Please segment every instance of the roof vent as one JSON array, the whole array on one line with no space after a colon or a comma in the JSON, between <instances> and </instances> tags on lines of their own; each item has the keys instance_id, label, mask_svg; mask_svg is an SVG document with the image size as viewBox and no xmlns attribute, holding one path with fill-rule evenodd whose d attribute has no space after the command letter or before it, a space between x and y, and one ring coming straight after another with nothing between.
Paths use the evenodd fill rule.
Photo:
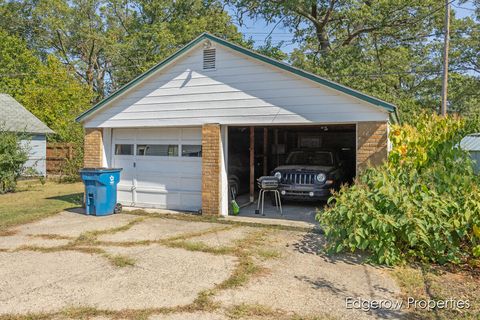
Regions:
<instances>
[{"instance_id":1,"label":"roof vent","mask_svg":"<svg viewBox=\"0 0 480 320\"><path fill-rule=\"evenodd\" d=\"M216 67L216 49L214 48L210 48L208 49L204 49L203 52L203 70L214 70Z\"/></svg>"}]
</instances>

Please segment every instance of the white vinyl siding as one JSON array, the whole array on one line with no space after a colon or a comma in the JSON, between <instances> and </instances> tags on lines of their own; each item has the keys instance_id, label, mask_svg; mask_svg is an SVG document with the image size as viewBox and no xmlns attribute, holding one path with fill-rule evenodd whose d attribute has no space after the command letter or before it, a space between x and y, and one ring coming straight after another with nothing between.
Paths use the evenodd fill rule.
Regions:
<instances>
[{"instance_id":1,"label":"white vinyl siding","mask_svg":"<svg viewBox=\"0 0 480 320\"><path fill-rule=\"evenodd\" d=\"M21 141L21 145L27 148L29 153L29 158L25 164L25 168L30 168L34 170L36 175L46 176L46 136L43 134L39 134L31 137L30 139ZM26 173L29 174L28 170Z\"/></svg>"},{"instance_id":2,"label":"white vinyl siding","mask_svg":"<svg viewBox=\"0 0 480 320\"><path fill-rule=\"evenodd\" d=\"M359 121L388 121L388 112L356 98L269 65L219 45L216 48L216 70L203 71L203 50L200 44L186 56L182 57L170 66L159 71L111 102L102 110L94 114L86 120L85 127L105 127L184 126L201 125L205 123L236 124L298 124L321 123L351 123Z\"/></svg>"}]
</instances>

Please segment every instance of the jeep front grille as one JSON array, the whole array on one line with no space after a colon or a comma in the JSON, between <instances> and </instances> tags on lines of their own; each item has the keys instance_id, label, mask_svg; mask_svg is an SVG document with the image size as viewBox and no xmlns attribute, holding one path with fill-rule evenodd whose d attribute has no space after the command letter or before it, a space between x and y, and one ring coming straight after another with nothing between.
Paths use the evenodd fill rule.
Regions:
<instances>
[{"instance_id":1,"label":"jeep front grille","mask_svg":"<svg viewBox=\"0 0 480 320\"><path fill-rule=\"evenodd\" d=\"M314 184L315 180L315 174L311 173L286 173L284 177L283 182L287 184L300 184L305 185L310 184Z\"/></svg>"}]
</instances>

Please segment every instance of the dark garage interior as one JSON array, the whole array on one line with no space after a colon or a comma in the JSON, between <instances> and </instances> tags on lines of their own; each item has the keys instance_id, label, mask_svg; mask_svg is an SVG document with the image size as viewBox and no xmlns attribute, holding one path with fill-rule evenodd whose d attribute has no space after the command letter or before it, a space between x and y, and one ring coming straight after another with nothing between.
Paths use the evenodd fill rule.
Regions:
<instances>
[{"instance_id":1,"label":"dark garage interior","mask_svg":"<svg viewBox=\"0 0 480 320\"><path fill-rule=\"evenodd\" d=\"M258 192L257 179L262 176L273 175L280 168L301 172L305 166L296 165L302 162L322 165L326 155L335 170L342 173L331 186L336 188L340 183L351 183L355 176L356 152L356 129L355 124L347 124L343 125L289 126L277 127L273 126L263 127L258 126L246 127L237 127L233 126L228 128L228 173L230 197L234 197L240 208L240 215L250 215L255 211ZM319 200L316 196L309 197L310 192L299 198L298 191L293 199L283 191L282 198L284 218L291 219L308 220L313 217L302 217L302 215L312 215L314 211L325 203L325 199ZM306 174L300 175L283 174L282 182L300 186L314 182L314 177ZM265 211L267 217L276 218L275 207L270 201L265 201Z\"/></svg>"}]
</instances>

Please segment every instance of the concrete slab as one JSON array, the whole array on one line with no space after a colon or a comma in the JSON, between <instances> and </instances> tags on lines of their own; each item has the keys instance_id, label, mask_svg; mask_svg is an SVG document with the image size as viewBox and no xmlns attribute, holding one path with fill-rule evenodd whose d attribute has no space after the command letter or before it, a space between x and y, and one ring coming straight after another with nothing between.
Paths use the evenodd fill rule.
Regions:
<instances>
[{"instance_id":1,"label":"concrete slab","mask_svg":"<svg viewBox=\"0 0 480 320\"><path fill-rule=\"evenodd\" d=\"M222 225L213 223L197 222L193 222L180 220L160 218L150 218L135 225L127 231L120 232L113 234L100 236L98 239L102 241L130 241L155 240L164 239L186 233L203 231L215 227L221 227Z\"/></svg>"},{"instance_id":2,"label":"concrete slab","mask_svg":"<svg viewBox=\"0 0 480 320\"><path fill-rule=\"evenodd\" d=\"M105 216L93 216L72 212L64 211L54 216L35 222L24 225L16 228L19 235L38 234L54 234L75 237L87 231L108 229L118 227L124 225L138 217L132 215L120 214Z\"/></svg>"},{"instance_id":3,"label":"concrete slab","mask_svg":"<svg viewBox=\"0 0 480 320\"><path fill-rule=\"evenodd\" d=\"M379 310L369 313L359 310L352 310L346 309L345 298L350 297L355 298L388 300L397 298L400 292L394 281L383 271L368 265L361 264L357 257L347 255L333 258L317 253L324 243L321 235L295 232L280 231L275 233L274 239L269 240L269 244L278 249L282 254L282 258L265 261L263 266L269 270L265 276L254 279L244 287L233 290L225 290L215 299L226 306L230 306L243 303L252 305L259 304L275 309L285 310L303 316L313 316L329 315L342 319L357 319L398 318L401 314L396 311Z\"/></svg>"},{"instance_id":4,"label":"concrete slab","mask_svg":"<svg viewBox=\"0 0 480 320\"><path fill-rule=\"evenodd\" d=\"M303 222L312 226L318 225L315 219L317 212L322 209L325 204L324 202L295 202L291 201L282 203L282 208L283 214L282 216L276 206L271 204L270 198L266 197L264 204L264 215L254 213L257 208L257 203L258 199L253 203L248 204L248 195L242 195L237 198L237 204L246 204L240 208L239 217L246 217L257 218L260 220L268 219L269 220L283 220L288 221Z\"/></svg>"},{"instance_id":5,"label":"concrete slab","mask_svg":"<svg viewBox=\"0 0 480 320\"><path fill-rule=\"evenodd\" d=\"M189 241L197 242L201 242L207 245L212 247L233 246L238 241L248 236L248 234L256 230L256 228L246 227L234 227L233 229L211 233L204 235L190 238Z\"/></svg>"},{"instance_id":6,"label":"concrete slab","mask_svg":"<svg viewBox=\"0 0 480 320\"><path fill-rule=\"evenodd\" d=\"M196 312L198 313L179 313L164 315L155 315L150 317L149 320L183 320L187 319L192 320L226 320L231 319L224 315L216 313Z\"/></svg>"},{"instance_id":7,"label":"concrete slab","mask_svg":"<svg viewBox=\"0 0 480 320\"><path fill-rule=\"evenodd\" d=\"M136 261L135 266L122 268L113 266L105 259L99 256L73 252L40 253L32 252L0 253L0 288L0 313L50 312L67 307L89 306L109 310L136 309L166 307L188 304L194 301L200 291L211 288L228 277L235 264L235 258L227 256L215 256L210 254L167 248L156 245L146 247L120 248L123 253L132 256Z\"/></svg>"},{"instance_id":8,"label":"concrete slab","mask_svg":"<svg viewBox=\"0 0 480 320\"><path fill-rule=\"evenodd\" d=\"M307 228L310 229L315 228L319 228L319 224L314 224L309 222L288 220L278 218L272 219L267 217L257 216L227 216L223 219L227 220L241 222L270 225L275 225L291 227Z\"/></svg>"},{"instance_id":9,"label":"concrete slab","mask_svg":"<svg viewBox=\"0 0 480 320\"><path fill-rule=\"evenodd\" d=\"M0 237L0 249L12 250L22 246L29 245L27 246L48 247L59 246L67 244L70 240L58 239L46 239L38 238L22 235L14 235L12 236Z\"/></svg>"}]
</instances>

